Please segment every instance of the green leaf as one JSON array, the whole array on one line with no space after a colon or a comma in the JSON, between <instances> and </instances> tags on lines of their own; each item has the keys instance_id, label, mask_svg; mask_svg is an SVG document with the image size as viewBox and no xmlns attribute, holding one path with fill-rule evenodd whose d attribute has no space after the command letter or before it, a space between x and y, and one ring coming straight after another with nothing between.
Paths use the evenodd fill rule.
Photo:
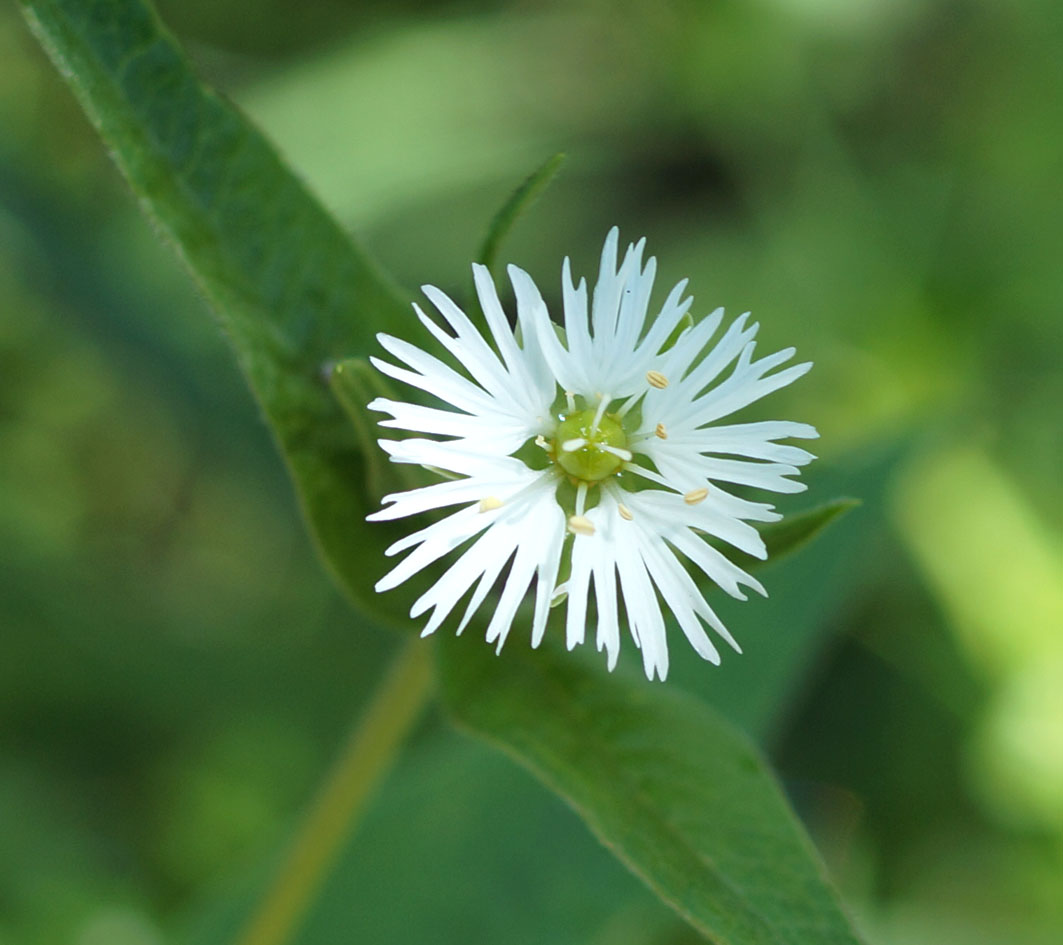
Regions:
<instances>
[{"instance_id":1,"label":"green leaf","mask_svg":"<svg viewBox=\"0 0 1063 945\"><path fill-rule=\"evenodd\" d=\"M494 274L499 247L520 215L527 209L551 182L563 165L567 157L564 153L556 153L527 178L514 192L493 218L476 258Z\"/></svg>"},{"instance_id":2,"label":"green leaf","mask_svg":"<svg viewBox=\"0 0 1063 945\"><path fill-rule=\"evenodd\" d=\"M443 697L456 722L508 752L572 805L601 841L696 929L719 945L853 945L859 941L830 886L816 853L753 744L703 702L673 686L651 684L605 673L577 656L547 644L535 651L515 644L498 656L479 639L443 637L438 641Z\"/></svg>"},{"instance_id":3,"label":"green leaf","mask_svg":"<svg viewBox=\"0 0 1063 945\"><path fill-rule=\"evenodd\" d=\"M841 497L806 510L786 516L780 521L763 525L758 528L767 550L767 560L760 560L736 551L731 555L741 567L749 569L775 562L795 552L809 543L834 521L860 505L860 499Z\"/></svg>"},{"instance_id":4,"label":"green leaf","mask_svg":"<svg viewBox=\"0 0 1063 945\"><path fill-rule=\"evenodd\" d=\"M147 214L183 259L215 311L285 456L303 509L325 560L355 601L402 622L403 594L378 599L369 585L375 569L364 566L367 541L362 521L372 506L364 488L366 464L356 433L327 385L325 365L368 350L375 324L410 314L399 292L349 239L281 161L271 146L233 107L198 82L179 47L148 6L136 0L21 0L28 20L104 140Z\"/></svg>"}]
</instances>

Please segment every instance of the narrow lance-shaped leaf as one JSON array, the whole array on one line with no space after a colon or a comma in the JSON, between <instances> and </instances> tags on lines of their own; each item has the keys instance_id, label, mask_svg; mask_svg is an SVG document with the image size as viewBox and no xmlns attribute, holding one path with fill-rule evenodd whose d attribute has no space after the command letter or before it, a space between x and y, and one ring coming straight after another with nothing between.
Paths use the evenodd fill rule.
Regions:
<instances>
[{"instance_id":1,"label":"narrow lance-shaped leaf","mask_svg":"<svg viewBox=\"0 0 1063 945\"><path fill-rule=\"evenodd\" d=\"M494 275L499 250L503 241L519 217L538 197L553 180L568 157L563 153L557 153L551 157L530 175L522 183L502 206L493 218L477 255L477 261L483 263Z\"/></svg>"},{"instance_id":2,"label":"narrow lance-shaped leaf","mask_svg":"<svg viewBox=\"0 0 1063 945\"><path fill-rule=\"evenodd\" d=\"M494 215L476 255L476 261L487 267L493 278L497 278L498 253L503 242L519 218L549 185L557 175L567 158L564 153L557 153L547 160L521 183ZM470 275L466 286L467 313L481 331L486 333L487 325L473 281ZM556 331L562 332L558 325Z\"/></svg>"},{"instance_id":3,"label":"narrow lance-shaped leaf","mask_svg":"<svg viewBox=\"0 0 1063 945\"><path fill-rule=\"evenodd\" d=\"M758 529L765 543L767 559L761 560L737 551L731 554L744 569L751 570L768 563L775 562L800 549L817 537L823 530L836 520L861 504L859 499L841 497L803 511L785 516L781 521L761 525Z\"/></svg>"},{"instance_id":4,"label":"narrow lance-shaped leaf","mask_svg":"<svg viewBox=\"0 0 1063 945\"><path fill-rule=\"evenodd\" d=\"M220 318L243 370L276 435L318 545L342 583L363 604L396 617L404 611L402 595L379 601L369 586L374 569L364 566L367 543L363 520L370 507L362 486L366 466L353 428L329 390L323 366L335 360L367 352L375 325L410 311L393 286L357 248L284 165L269 144L234 108L197 81L180 49L149 7L138 0L22 0L27 18L103 138L148 215L181 255Z\"/></svg>"},{"instance_id":5,"label":"narrow lance-shaped leaf","mask_svg":"<svg viewBox=\"0 0 1063 945\"><path fill-rule=\"evenodd\" d=\"M695 928L717 945L854 945L859 941L843 911L815 851L766 766L748 740L701 701L671 686L653 686L602 672L573 654L561 653L547 642L538 652L513 645L498 657L478 639L442 637L438 642L443 698L457 722L509 752L575 808L603 843Z\"/></svg>"}]
</instances>

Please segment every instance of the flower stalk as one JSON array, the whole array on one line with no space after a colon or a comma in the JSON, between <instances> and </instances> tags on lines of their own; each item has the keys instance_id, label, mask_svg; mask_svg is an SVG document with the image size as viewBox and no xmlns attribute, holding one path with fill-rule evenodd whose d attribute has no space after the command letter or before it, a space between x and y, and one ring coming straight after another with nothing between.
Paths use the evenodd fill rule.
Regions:
<instances>
[{"instance_id":1,"label":"flower stalk","mask_svg":"<svg viewBox=\"0 0 1063 945\"><path fill-rule=\"evenodd\" d=\"M364 811L373 791L392 766L399 749L418 720L432 690L431 649L415 639L401 645L391 667L345 743L334 766L297 833L287 855L260 904L237 941L238 945L282 945L296 932L323 881Z\"/></svg>"}]
</instances>

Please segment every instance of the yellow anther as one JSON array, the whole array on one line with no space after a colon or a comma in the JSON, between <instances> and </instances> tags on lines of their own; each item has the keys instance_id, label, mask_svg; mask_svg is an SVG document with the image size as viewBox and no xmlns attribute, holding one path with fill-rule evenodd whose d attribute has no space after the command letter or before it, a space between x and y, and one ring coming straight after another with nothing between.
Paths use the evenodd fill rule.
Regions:
<instances>
[{"instance_id":1,"label":"yellow anther","mask_svg":"<svg viewBox=\"0 0 1063 945\"><path fill-rule=\"evenodd\" d=\"M646 379L651 386L657 389L664 389L669 385L669 381L667 377L658 371L651 370L646 373Z\"/></svg>"},{"instance_id":2,"label":"yellow anther","mask_svg":"<svg viewBox=\"0 0 1063 945\"><path fill-rule=\"evenodd\" d=\"M480 500L478 509L480 513L483 513L495 510L502 507L504 503L498 498L494 496L487 496Z\"/></svg>"},{"instance_id":3,"label":"yellow anther","mask_svg":"<svg viewBox=\"0 0 1063 945\"><path fill-rule=\"evenodd\" d=\"M618 511L621 517L630 522L633 518L631 511L622 503L618 503Z\"/></svg>"},{"instance_id":4,"label":"yellow anther","mask_svg":"<svg viewBox=\"0 0 1063 945\"><path fill-rule=\"evenodd\" d=\"M657 423L655 430L655 435L659 438L663 440L668 438L668 434L665 425L662 423Z\"/></svg>"},{"instance_id":5,"label":"yellow anther","mask_svg":"<svg viewBox=\"0 0 1063 945\"><path fill-rule=\"evenodd\" d=\"M687 492L684 496L684 502L689 505L695 505L703 501L708 497L708 489L703 487L698 489Z\"/></svg>"},{"instance_id":6,"label":"yellow anther","mask_svg":"<svg viewBox=\"0 0 1063 945\"><path fill-rule=\"evenodd\" d=\"M595 534L595 526L586 516L580 515L574 515L569 517L568 522L568 528L571 533L578 535L589 536Z\"/></svg>"}]
</instances>

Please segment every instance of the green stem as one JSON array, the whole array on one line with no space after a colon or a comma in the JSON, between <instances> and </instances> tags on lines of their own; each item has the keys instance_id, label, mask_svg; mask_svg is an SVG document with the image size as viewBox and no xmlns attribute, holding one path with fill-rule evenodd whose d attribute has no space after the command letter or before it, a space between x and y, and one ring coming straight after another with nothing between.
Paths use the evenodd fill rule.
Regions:
<instances>
[{"instance_id":1,"label":"green stem","mask_svg":"<svg viewBox=\"0 0 1063 945\"><path fill-rule=\"evenodd\" d=\"M294 840L291 849L261 903L237 941L239 945L279 945L289 939L298 926L343 845L351 833L374 787L389 769L403 741L417 720L431 690L432 677L429 645L415 638L402 645L389 671L360 718Z\"/></svg>"}]
</instances>

